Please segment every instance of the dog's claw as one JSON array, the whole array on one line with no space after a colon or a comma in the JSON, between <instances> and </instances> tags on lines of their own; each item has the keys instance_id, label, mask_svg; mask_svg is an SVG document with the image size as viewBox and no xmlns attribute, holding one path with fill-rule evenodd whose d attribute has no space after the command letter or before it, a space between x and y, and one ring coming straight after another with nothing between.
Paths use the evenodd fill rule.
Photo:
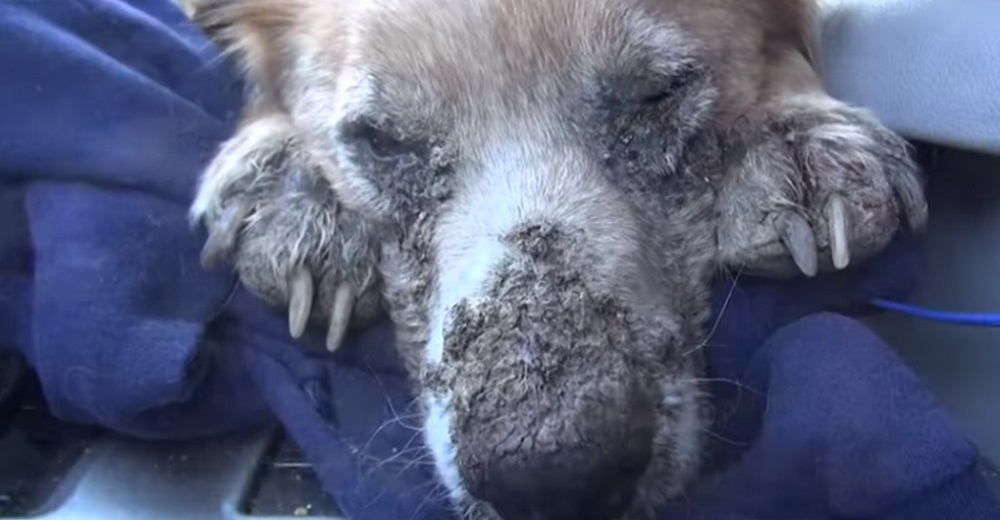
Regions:
<instances>
[{"instance_id":1,"label":"dog's claw","mask_svg":"<svg viewBox=\"0 0 1000 520\"><path fill-rule=\"evenodd\" d=\"M815 237L808 222L801 216L796 213L788 212L779 223L779 234L783 243L790 253L796 265L806 276L811 277L816 276L818 265Z\"/></svg>"},{"instance_id":2,"label":"dog's claw","mask_svg":"<svg viewBox=\"0 0 1000 520\"><path fill-rule=\"evenodd\" d=\"M234 248L248 209L246 204L238 203L227 207L223 210L216 224L210 227L209 235L201 252L200 261L203 268L211 269L223 258L229 255Z\"/></svg>"},{"instance_id":3,"label":"dog's claw","mask_svg":"<svg viewBox=\"0 0 1000 520\"><path fill-rule=\"evenodd\" d=\"M310 315L312 306L314 288L311 274L304 268L299 268L293 275L290 282L289 315L289 330L292 337L298 339L304 331Z\"/></svg>"},{"instance_id":4,"label":"dog's claw","mask_svg":"<svg viewBox=\"0 0 1000 520\"><path fill-rule=\"evenodd\" d=\"M834 267L839 270L846 268L850 261L850 254L848 236L848 232L849 222L845 202L839 195L832 195L830 198L826 208L829 228L829 237Z\"/></svg>"},{"instance_id":5,"label":"dog's claw","mask_svg":"<svg viewBox=\"0 0 1000 520\"><path fill-rule=\"evenodd\" d=\"M888 178L896 196L902 207L902 211L911 230L918 231L923 228L927 220L927 205L920 185L914 178L901 176L892 176Z\"/></svg>"},{"instance_id":6,"label":"dog's claw","mask_svg":"<svg viewBox=\"0 0 1000 520\"><path fill-rule=\"evenodd\" d=\"M332 352L337 350L340 346L352 313L355 295L352 287L348 283L344 282L339 285L335 292L333 303L331 308L329 326L326 341L326 347L328 351Z\"/></svg>"}]
</instances>

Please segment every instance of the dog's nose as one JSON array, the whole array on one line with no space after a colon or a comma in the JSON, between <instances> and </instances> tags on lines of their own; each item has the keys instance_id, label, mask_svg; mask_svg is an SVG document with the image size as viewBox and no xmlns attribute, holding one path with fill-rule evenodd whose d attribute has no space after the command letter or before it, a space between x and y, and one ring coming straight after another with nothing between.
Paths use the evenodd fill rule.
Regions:
<instances>
[{"instance_id":1,"label":"dog's nose","mask_svg":"<svg viewBox=\"0 0 1000 520\"><path fill-rule=\"evenodd\" d=\"M628 458L591 465L587 472L582 475L578 468L566 468L562 471L554 471L552 466L540 461L513 471L509 470L491 473L485 491L485 499L495 510L503 520L613 520L622 516L631 504L635 494L638 480L648 463L648 459L637 454L634 458Z\"/></svg>"}]
</instances>

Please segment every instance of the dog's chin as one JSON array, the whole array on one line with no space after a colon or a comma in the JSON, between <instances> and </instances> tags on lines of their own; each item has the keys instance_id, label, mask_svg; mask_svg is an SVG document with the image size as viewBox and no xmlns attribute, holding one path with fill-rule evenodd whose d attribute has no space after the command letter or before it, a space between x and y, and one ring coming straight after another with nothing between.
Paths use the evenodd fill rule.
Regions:
<instances>
[{"instance_id":1,"label":"dog's chin","mask_svg":"<svg viewBox=\"0 0 1000 520\"><path fill-rule=\"evenodd\" d=\"M457 448L452 435L452 428L454 416L451 406L452 391L448 390L425 390L421 398L425 413L423 432L425 443L432 456L438 478L456 507L461 507L469 500L469 496L462 482L457 461Z\"/></svg>"},{"instance_id":2,"label":"dog's chin","mask_svg":"<svg viewBox=\"0 0 1000 520\"><path fill-rule=\"evenodd\" d=\"M454 420L453 392L443 380L445 340L444 336L447 311L436 307L430 314L430 336L423 355L421 404L425 413L423 429L424 442L431 454L440 485L444 488L455 507L464 510L468 508L471 498L463 483L458 465L457 446L453 437Z\"/></svg>"},{"instance_id":3,"label":"dog's chin","mask_svg":"<svg viewBox=\"0 0 1000 520\"><path fill-rule=\"evenodd\" d=\"M648 469L642 477L636 494L626 513L619 518L631 520L645 520L652 518L657 508L685 493L698 473L706 420L703 403L703 393L696 378L668 374L657 388L660 392L653 449ZM474 520L501 520L500 516L488 505L472 497L462 479L458 461L458 449L452 433L455 418L451 400L454 394L449 388L424 389L420 398L425 410L423 434L426 445L431 453L440 485L446 492L453 505L462 516Z\"/></svg>"}]
</instances>

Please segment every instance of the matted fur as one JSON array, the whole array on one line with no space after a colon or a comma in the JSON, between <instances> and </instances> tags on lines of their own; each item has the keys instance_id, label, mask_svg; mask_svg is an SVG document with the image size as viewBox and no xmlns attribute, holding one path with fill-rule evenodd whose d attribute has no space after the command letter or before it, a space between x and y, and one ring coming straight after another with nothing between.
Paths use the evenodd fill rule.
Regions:
<instances>
[{"instance_id":1,"label":"matted fur","mask_svg":"<svg viewBox=\"0 0 1000 520\"><path fill-rule=\"evenodd\" d=\"M397 329L398 349L419 391L425 438L441 482L460 511L475 519L646 519L656 507L684 492L697 476L708 416L700 384L710 281L719 268L736 268L778 277L842 267L878 252L902 224L919 230L927 219L921 184L904 142L867 113L828 97L810 63L812 4L801 0L207 0L190 8L197 20L242 63L250 87L244 123L207 170L191 213L211 229L206 258L232 254L245 284L272 301L300 308L304 300L317 322L337 321L347 300L355 321L370 319L384 303Z\"/></svg>"}]
</instances>

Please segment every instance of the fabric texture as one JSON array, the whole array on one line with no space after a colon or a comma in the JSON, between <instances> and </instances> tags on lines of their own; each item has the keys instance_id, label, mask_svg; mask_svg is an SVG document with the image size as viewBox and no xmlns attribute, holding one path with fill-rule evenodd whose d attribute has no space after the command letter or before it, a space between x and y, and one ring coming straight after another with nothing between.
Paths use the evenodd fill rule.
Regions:
<instances>
[{"instance_id":1,"label":"fabric texture","mask_svg":"<svg viewBox=\"0 0 1000 520\"><path fill-rule=\"evenodd\" d=\"M256 427L278 418L313 463L325 487L353 520L454 518L425 460L408 384L394 354L390 327L384 323L352 336L337 355L324 353L322 332L310 331L300 344L289 339L284 314L262 306L225 268L207 273L197 265L204 233L190 230L185 214L200 170L231 131L239 102L239 84L212 47L169 0L6 0L0 12L0 232L0 345L21 352L40 377L50 409L59 417L149 439L193 438ZM902 235L881 257L849 271L812 280L777 282L742 277L718 282L711 339L705 347L718 422L710 428L718 473L691 496L663 510L663 519L1000 519L999 504L975 470L977 451L915 376L876 336L856 321L826 311L844 310L875 297L906 298L915 277L914 239Z\"/></svg>"},{"instance_id":2,"label":"fabric texture","mask_svg":"<svg viewBox=\"0 0 1000 520\"><path fill-rule=\"evenodd\" d=\"M823 26L820 56L828 90L837 97L870 108L887 124L910 137L930 142L993 154L1000 154L1000 68L1000 32L996 29L1000 14L1000 3L990 0L823 0Z\"/></svg>"}]
</instances>

